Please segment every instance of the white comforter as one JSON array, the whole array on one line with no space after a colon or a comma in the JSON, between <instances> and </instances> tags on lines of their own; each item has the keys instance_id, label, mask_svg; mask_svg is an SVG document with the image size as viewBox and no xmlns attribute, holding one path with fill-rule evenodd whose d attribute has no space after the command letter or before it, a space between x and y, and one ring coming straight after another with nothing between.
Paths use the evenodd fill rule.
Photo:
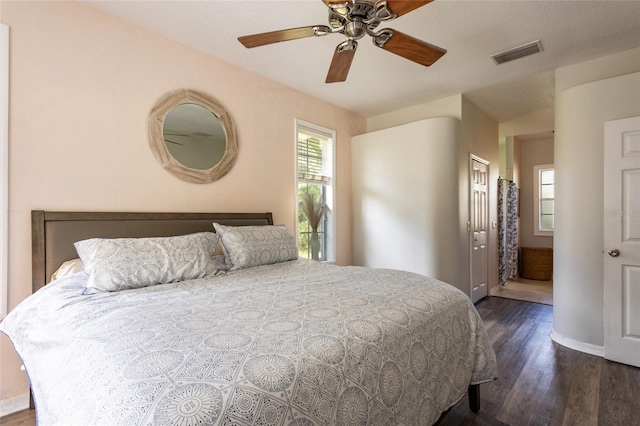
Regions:
<instances>
[{"instance_id":1,"label":"white comforter","mask_svg":"<svg viewBox=\"0 0 640 426\"><path fill-rule=\"evenodd\" d=\"M448 284L407 272L356 267L341 267L300 260L237 271L196 280L111 293L83 295L84 272L48 284L17 307L0 324L0 330L10 337L30 376L39 425L198 425L219 424L266 425L359 424L363 425L430 424L465 395L468 385L490 381L496 377L495 355L476 310L467 296Z\"/></svg>"}]
</instances>

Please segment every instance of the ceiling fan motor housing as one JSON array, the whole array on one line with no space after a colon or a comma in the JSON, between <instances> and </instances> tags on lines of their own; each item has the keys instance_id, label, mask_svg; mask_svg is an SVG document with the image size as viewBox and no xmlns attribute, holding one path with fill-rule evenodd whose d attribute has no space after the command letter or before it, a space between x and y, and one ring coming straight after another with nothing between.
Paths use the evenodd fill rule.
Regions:
<instances>
[{"instance_id":1,"label":"ceiling fan motor housing","mask_svg":"<svg viewBox=\"0 0 640 426\"><path fill-rule=\"evenodd\" d=\"M379 24L383 21L394 19L397 16L388 9L386 0L354 0L353 2L337 3L333 3L329 5L329 24L333 32L343 34L351 40L360 40L366 33L375 38L377 35L375 30Z\"/></svg>"},{"instance_id":2,"label":"ceiling fan motor housing","mask_svg":"<svg viewBox=\"0 0 640 426\"><path fill-rule=\"evenodd\" d=\"M367 29L364 23L358 19L354 21L350 22L345 26L344 33L349 39L357 40L363 37L367 33Z\"/></svg>"}]
</instances>

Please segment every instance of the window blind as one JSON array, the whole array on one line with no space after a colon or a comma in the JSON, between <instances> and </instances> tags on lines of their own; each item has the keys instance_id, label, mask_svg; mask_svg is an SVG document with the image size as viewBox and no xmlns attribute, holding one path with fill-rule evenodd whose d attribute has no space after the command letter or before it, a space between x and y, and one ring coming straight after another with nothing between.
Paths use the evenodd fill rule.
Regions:
<instances>
[{"instance_id":1,"label":"window blind","mask_svg":"<svg viewBox=\"0 0 640 426\"><path fill-rule=\"evenodd\" d=\"M333 173L332 166L333 162L332 141L330 137L304 129L300 129L298 133L297 146L297 166L298 180L308 183L327 185L331 184Z\"/></svg>"}]
</instances>

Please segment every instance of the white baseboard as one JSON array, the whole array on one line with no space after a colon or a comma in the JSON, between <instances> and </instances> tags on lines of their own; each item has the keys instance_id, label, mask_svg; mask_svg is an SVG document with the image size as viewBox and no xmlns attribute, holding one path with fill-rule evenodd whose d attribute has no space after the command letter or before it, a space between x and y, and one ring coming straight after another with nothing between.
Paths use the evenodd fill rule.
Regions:
<instances>
[{"instance_id":1,"label":"white baseboard","mask_svg":"<svg viewBox=\"0 0 640 426\"><path fill-rule=\"evenodd\" d=\"M2 400L0 400L0 417L1 417L20 411L24 410L29 408L30 398L29 393L25 394Z\"/></svg>"},{"instance_id":2,"label":"white baseboard","mask_svg":"<svg viewBox=\"0 0 640 426\"><path fill-rule=\"evenodd\" d=\"M563 336L557 333L553 330L550 335L551 339L555 342L561 345L569 348L575 350L600 357L604 357L604 346L600 346L587 343L579 341L569 338Z\"/></svg>"}]
</instances>

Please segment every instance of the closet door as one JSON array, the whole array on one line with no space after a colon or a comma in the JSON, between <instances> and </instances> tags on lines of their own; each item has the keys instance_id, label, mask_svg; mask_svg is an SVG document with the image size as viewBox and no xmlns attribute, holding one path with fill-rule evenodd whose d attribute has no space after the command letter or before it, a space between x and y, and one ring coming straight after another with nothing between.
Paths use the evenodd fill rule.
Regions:
<instances>
[{"instance_id":1,"label":"closet door","mask_svg":"<svg viewBox=\"0 0 640 426\"><path fill-rule=\"evenodd\" d=\"M472 300L474 303L488 295L488 250L487 246L488 238L488 219L489 215L488 190L489 163L477 157L473 156L471 158L470 176L471 196L470 204L471 214L471 263L470 267L471 271Z\"/></svg>"}]
</instances>

